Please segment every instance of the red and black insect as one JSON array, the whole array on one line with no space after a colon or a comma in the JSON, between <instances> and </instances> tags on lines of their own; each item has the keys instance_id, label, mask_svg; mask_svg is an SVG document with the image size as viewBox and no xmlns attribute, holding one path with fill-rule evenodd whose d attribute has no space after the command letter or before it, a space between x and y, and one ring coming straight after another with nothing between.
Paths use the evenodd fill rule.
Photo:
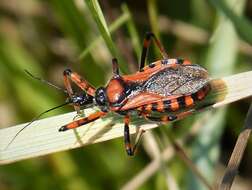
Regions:
<instances>
[{"instance_id":1,"label":"red and black insect","mask_svg":"<svg viewBox=\"0 0 252 190\"><path fill-rule=\"evenodd\" d=\"M210 90L209 80L207 71L199 65L191 64L190 61L182 59L169 59L164 48L153 33L147 33L144 40L143 49L141 58L139 71L131 75L120 75L117 60L115 59L112 60L113 68L113 75L105 87L101 87L96 89L92 86L83 78L76 73L68 69L64 71L64 83L68 93L69 97L67 102L73 104L76 111L79 112L81 106L89 107L92 106L98 106L101 110L86 117L79 119L61 127L58 131L64 131L76 128L96 120L104 116L109 112L115 112L124 116L124 139L126 151L129 156L134 155L139 139L132 147L130 140L129 124L132 114L137 114L149 120L166 123L189 115L195 111L195 105L204 99ZM145 66L145 62L149 46L152 39L158 47L163 57L163 59ZM81 95L74 93L71 87L70 80L83 90Z\"/></svg>"}]
</instances>

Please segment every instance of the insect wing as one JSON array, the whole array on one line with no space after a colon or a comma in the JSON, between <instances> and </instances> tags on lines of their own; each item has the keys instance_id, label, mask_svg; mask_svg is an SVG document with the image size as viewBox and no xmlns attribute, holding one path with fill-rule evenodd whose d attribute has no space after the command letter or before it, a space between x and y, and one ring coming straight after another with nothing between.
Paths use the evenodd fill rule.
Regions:
<instances>
[{"instance_id":1,"label":"insect wing","mask_svg":"<svg viewBox=\"0 0 252 190\"><path fill-rule=\"evenodd\" d=\"M144 82L143 86L143 90L150 93L157 94L161 96L165 97L173 95L186 95L191 94L196 92L208 83L209 80L207 71L203 68L197 65L176 65L172 67L168 67L158 72L150 77L149 79Z\"/></svg>"}]
</instances>

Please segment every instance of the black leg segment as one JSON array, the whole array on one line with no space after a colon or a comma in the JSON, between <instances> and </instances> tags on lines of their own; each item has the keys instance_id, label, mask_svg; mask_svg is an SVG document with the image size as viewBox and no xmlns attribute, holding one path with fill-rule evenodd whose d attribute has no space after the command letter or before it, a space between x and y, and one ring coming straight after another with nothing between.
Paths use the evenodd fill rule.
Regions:
<instances>
[{"instance_id":1,"label":"black leg segment","mask_svg":"<svg viewBox=\"0 0 252 190\"><path fill-rule=\"evenodd\" d=\"M160 41L156 38L155 34L151 32L147 32L144 39L142 51L140 64L139 69L140 72L145 65L146 58L148 53L148 50L150 46L151 39L153 39L155 43L158 47L164 59L168 59L168 56L163 46Z\"/></svg>"},{"instance_id":2,"label":"black leg segment","mask_svg":"<svg viewBox=\"0 0 252 190\"><path fill-rule=\"evenodd\" d=\"M119 74L119 69L118 62L116 58L113 58L112 60L112 64L113 72L114 76L118 76Z\"/></svg>"},{"instance_id":3,"label":"black leg segment","mask_svg":"<svg viewBox=\"0 0 252 190\"><path fill-rule=\"evenodd\" d=\"M132 147L130 135L129 124L129 116L125 116L124 121L125 125L124 126L124 141L126 152L128 156L134 156L138 147L138 146L143 134L146 131L139 129L141 130L137 133L136 138L136 140L134 146Z\"/></svg>"}]
</instances>

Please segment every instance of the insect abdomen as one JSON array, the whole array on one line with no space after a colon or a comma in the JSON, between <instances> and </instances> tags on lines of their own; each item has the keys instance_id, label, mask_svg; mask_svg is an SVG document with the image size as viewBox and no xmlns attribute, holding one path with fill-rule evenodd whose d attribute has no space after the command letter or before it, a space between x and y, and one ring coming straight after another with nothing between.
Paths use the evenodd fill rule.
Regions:
<instances>
[{"instance_id":1,"label":"insect abdomen","mask_svg":"<svg viewBox=\"0 0 252 190\"><path fill-rule=\"evenodd\" d=\"M162 113L167 112L177 112L177 111L193 107L195 104L196 103L204 99L207 95L210 90L210 85L208 84L206 85L198 91L190 95L181 96L176 98L166 100L162 100L158 102L154 102L149 104L144 105L139 109L143 112L158 112Z\"/></svg>"}]
</instances>

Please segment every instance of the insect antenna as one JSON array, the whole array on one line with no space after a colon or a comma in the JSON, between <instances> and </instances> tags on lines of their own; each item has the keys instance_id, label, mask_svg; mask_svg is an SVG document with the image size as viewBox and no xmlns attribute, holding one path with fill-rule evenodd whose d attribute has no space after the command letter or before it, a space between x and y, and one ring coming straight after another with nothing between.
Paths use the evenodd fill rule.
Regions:
<instances>
[{"instance_id":1,"label":"insect antenna","mask_svg":"<svg viewBox=\"0 0 252 190\"><path fill-rule=\"evenodd\" d=\"M35 76L27 70L25 69L24 71L31 77L34 79L35 79L52 87L56 88L58 90L62 91L67 94L67 90L64 89L46 80L42 78L38 78L40 77Z\"/></svg>"},{"instance_id":2,"label":"insect antenna","mask_svg":"<svg viewBox=\"0 0 252 190\"><path fill-rule=\"evenodd\" d=\"M16 134L8 144L5 149L6 150L13 142L16 138L23 130L29 126L35 121L40 118L40 117L46 113L47 113L58 108L62 107L71 103L73 102L70 101L68 101L63 104L56 106L45 111L41 113L35 117L26 125L16 133Z\"/></svg>"}]
</instances>

